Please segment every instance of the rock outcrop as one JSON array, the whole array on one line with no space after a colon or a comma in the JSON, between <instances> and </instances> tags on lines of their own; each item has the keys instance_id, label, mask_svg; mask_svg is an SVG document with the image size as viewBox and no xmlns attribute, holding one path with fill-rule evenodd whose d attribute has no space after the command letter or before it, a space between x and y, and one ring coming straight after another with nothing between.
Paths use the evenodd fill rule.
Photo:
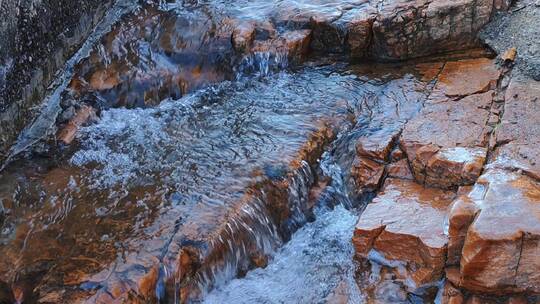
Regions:
<instances>
[{"instance_id":1,"label":"rock outcrop","mask_svg":"<svg viewBox=\"0 0 540 304\"><path fill-rule=\"evenodd\" d=\"M434 187L449 188L473 184L480 174L486 159L490 135L493 130L489 125L489 121L492 116L492 105L496 86L500 73L493 60L485 59L470 59L446 63L438 77L437 83L423 111L406 125L400 140L400 144L408 158L415 177L419 183Z\"/></svg>"},{"instance_id":2,"label":"rock outcrop","mask_svg":"<svg viewBox=\"0 0 540 304\"><path fill-rule=\"evenodd\" d=\"M372 58L376 60L401 60L478 46L477 33L490 19L495 12L507 9L507 1L468 0L458 1L404 1L357 1L343 0L333 4L267 3L261 6L262 12L255 17L212 3L205 4L206 9L229 12L226 17L215 14L205 15L196 10L183 12L179 17L173 12L160 11L154 3L145 6L115 26L102 40L87 60L80 63L71 86L75 99L97 109L119 106L137 107L154 105L167 97L176 97L206 85L235 77L234 72L249 71L263 62L280 64L302 60L309 52L347 54L354 58ZM20 46L19 57L0 63L0 84L4 84L0 96L6 96L1 108L2 134L0 149L5 154L18 133L33 116L29 109L41 100L54 74L93 28L111 1L100 1L90 5L82 1L66 4L62 2L33 6L31 1L18 7L12 0L3 4L8 21L5 28L1 28L1 35L8 37L0 47L7 54L13 53L16 45ZM149 48L164 59L146 58ZM61 32L66 28L73 28L80 16L82 21L72 32ZM30 20L28 24L21 22L22 26L16 26L17 20ZM154 28L153 35L148 35L147 28ZM54 38L45 42L45 33ZM52 25L40 28L37 23ZM42 44L47 44L43 53Z\"/></svg>"},{"instance_id":3,"label":"rock outcrop","mask_svg":"<svg viewBox=\"0 0 540 304\"><path fill-rule=\"evenodd\" d=\"M537 181L519 173L496 169L489 169L486 173L480 178L470 194L458 202L459 206L453 208L450 218L450 237L454 239L455 245L452 254L460 253L461 257L460 264L460 277L456 285L472 291L504 294L509 293L540 293L540 276L536 270L540 267L540 261L538 257L538 249L540 245L540 185ZM462 234L465 229L467 234Z\"/></svg>"},{"instance_id":4,"label":"rock outcrop","mask_svg":"<svg viewBox=\"0 0 540 304\"><path fill-rule=\"evenodd\" d=\"M540 86L537 82L516 77L511 82L506 92L504 114L497 132L497 145L492 162L487 165L487 169L469 194L463 196L454 203L450 217L450 242L448 263L460 266L459 276L453 280L456 285L473 291L504 294L515 293L539 294L540 283L538 274L531 270L540 268L538 256L540 224L539 218L540 210L540 190L538 180L538 172L535 165L539 158L535 151L530 145L535 145L540 135L536 127L534 110Z\"/></svg>"},{"instance_id":5,"label":"rock outcrop","mask_svg":"<svg viewBox=\"0 0 540 304\"><path fill-rule=\"evenodd\" d=\"M489 0L481 0L447 1L443 0L433 1L409 1L405 0L389 1L380 2L378 15L373 24L373 41L372 52L375 56L386 59L403 59L423 56L436 53L469 48L477 44L477 33L488 22L494 12L493 1Z\"/></svg>"},{"instance_id":6,"label":"rock outcrop","mask_svg":"<svg viewBox=\"0 0 540 304\"><path fill-rule=\"evenodd\" d=\"M508 75L502 75L492 60L482 60L448 63L438 76L438 82L420 114L407 123L399 141L407 157L408 166L401 160L390 165L385 186L360 217L353 239L358 256L374 265L382 265L396 273L393 277L374 283L378 286L397 279L410 288L406 283L415 282L414 287L432 285L444 276L446 280L439 291L439 299L444 303L498 303L502 301L521 303L536 303L539 294L540 278L536 270L540 268L538 253L540 246L540 190L537 147L540 136L536 111L540 89L539 82L516 75L508 85ZM418 197L414 201L409 198L433 192L436 188L444 188L450 199L454 193L457 197L451 204L446 202L443 209L418 209ZM443 194L423 196L426 203L436 204ZM393 234L392 242L379 242L379 238L385 239L388 229L402 232ZM407 167L412 169L415 179L421 186L407 179ZM437 246L427 246L437 236L440 241ZM401 177L400 187L396 187L395 177ZM406 272L411 281L399 277ZM503 60L502 64L511 64L512 60ZM403 193L407 193L409 200L403 200ZM408 243L407 239L414 239L417 244ZM456 77L460 73L464 73L462 78ZM429 231L425 237L421 231ZM432 210L441 210L437 215ZM500 83L501 76L506 79Z\"/></svg>"}]
</instances>

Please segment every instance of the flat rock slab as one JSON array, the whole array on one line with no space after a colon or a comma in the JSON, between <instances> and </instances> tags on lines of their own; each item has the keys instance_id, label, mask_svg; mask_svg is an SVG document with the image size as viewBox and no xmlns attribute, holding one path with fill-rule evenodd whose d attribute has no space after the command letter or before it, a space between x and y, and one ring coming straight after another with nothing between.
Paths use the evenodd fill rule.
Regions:
<instances>
[{"instance_id":1,"label":"flat rock slab","mask_svg":"<svg viewBox=\"0 0 540 304\"><path fill-rule=\"evenodd\" d=\"M410 164L414 174L418 181L427 185L443 187L448 188L473 183L478 176L487 151L482 147L488 146L490 130L487 125L490 117L490 109L493 97L491 91L480 94L472 95L456 101L451 100L427 106L422 113L408 123L405 127L400 140L400 145L407 155ZM445 162L450 166L440 166Z\"/></svg>"},{"instance_id":2,"label":"flat rock slab","mask_svg":"<svg viewBox=\"0 0 540 304\"><path fill-rule=\"evenodd\" d=\"M494 89L501 74L494 61L484 58L463 60L446 62L438 75L436 84L422 112L406 124L400 139L400 144L408 159L414 175L417 181L428 186L444 188L452 188L460 186L473 184L480 174L487 155L487 147L493 130L490 124L497 116L491 112L494 96Z\"/></svg>"},{"instance_id":3,"label":"flat rock slab","mask_svg":"<svg viewBox=\"0 0 540 304\"><path fill-rule=\"evenodd\" d=\"M540 178L540 149L538 148L540 143L540 120L538 116L540 112L540 81L536 81L531 79L517 77L512 79L506 92L504 109L504 113L500 126L497 130L496 135L498 147L496 151L496 166L523 170L536 178Z\"/></svg>"},{"instance_id":4,"label":"flat rock slab","mask_svg":"<svg viewBox=\"0 0 540 304\"><path fill-rule=\"evenodd\" d=\"M441 90L447 96L451 97L456 96L466 96L478 93L482 93L494 88L501 74L501 72L496 65L493 60L486 58L477 58L446 62L444 67L439 76L435 91Z\"/></svg>"},{"instance_id":5,"label":"flat rock slab","mask_svg":"<svg viewBox=\"0 0 540 304\"><path fill-rule=\"evenodd\" d=\"M444 232L444 222L448 212L448 208L454 197L454 193L442 190L426 188L410 180L395 179L391 178L387 180L382 191L373 201L362 214L355 229L353 240L357 255L368 259L375 252L383 256L385 260L404 264L405 269L404 279L414 289L435 282L442 276L446 255L447 237Z\"/></svg>"},{"instance_id":6,"label":"flat rock slab","mask_svg":"<svg viewBox=\"0 0 540 304\"><path fill-rule=\"evenodd\" d=\"M459 205L453 207L450 217L450 236L459 247L459 241L463 241L463 246L460 267L460 286L472 291L498 293L516 293L521 292L540 293L540 275L537 271L540 267L540 262L538 250L540 246L540 183L536 180L522 174L501 169L489 169L478 181L469 195L459 200Z\"/></svg>"}]
</instances>

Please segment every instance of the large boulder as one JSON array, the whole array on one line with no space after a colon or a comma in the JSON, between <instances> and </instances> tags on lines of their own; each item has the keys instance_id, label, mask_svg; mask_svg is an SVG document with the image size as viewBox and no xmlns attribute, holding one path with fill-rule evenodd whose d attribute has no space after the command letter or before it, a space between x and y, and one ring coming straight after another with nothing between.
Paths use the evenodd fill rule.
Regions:
<instances>
[{"instance_id":1,"label":"large boulder","mask_svg":"<svg viewBox=\"0 0 540 304\"><path fill-rule=\"evenodd\" d=\"M481 28L488 23L494 10L492 0L463 0L457 1L445 0L429 1L425 0L413 1L402 0L398 1L384 0L380 5L380 10L373 24L373 40L372 51L374 56L385 59L403 59L423 56L434 53L465 49L478 44L476 35Z\"/></svg>"}]
</instances>

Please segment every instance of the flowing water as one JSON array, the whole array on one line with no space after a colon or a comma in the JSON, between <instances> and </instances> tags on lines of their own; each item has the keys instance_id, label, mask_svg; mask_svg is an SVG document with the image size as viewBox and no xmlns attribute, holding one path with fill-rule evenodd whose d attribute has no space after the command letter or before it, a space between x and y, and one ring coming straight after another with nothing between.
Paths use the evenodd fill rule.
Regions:
<instances>
[{"instance_id":1,"label":"flowing water","mask_svg":"<svg viewBox=\"0 0 540 304\"><path fill-rule=\"evenodd\" d=\"M120 20L74 68L73 73L55 101L65 110L82 102L98 109L99 118L79 131L76 142L65 148L45 140L35 151L12 162L0 174L0 280L8 283L19 298L32 302L40 299L105 301L134 293L153 296L162 301L203 300L209 303L271 303L362 302L363 296L355 283L351 235L365 196L355 193L349 170L355 155L355 139L367 134L398 132L403 124L420 110L433 77L424 64L407 66L330 64L314 60L301 64L278 52L261 52L234 57L224 22L231 16L263 19L283 12L326 12L331 9L343 13L351 3L329 4L312 2L250 2L247 6L222 2L192 4L167 3L137 9ZM285 28L299 25L275 22Z\"/></svg>"},{"instance_id":2,"label":"flowing water","mask_svg":"<svg viewBox=\"0 0 540 304\"><path fill-rule=\"evenodd\" d=\"M307 224L295 233L291 241L276 253L272 261L266 268L254 270L248 273L246 277L239 279L235 279L223 286L218 287L205 297L205 303L315 303L338 302L361 303L364 299L354 280L355 268L352 262L354 251L351 241L353 229L357 219L357 213L345 207L352 205L345 189L341 170L328 153L322 160L321 167L324 175L332 179L331 184L326 187L318 199L315 209L316 221Z\"/></svg>"}]
</instances>

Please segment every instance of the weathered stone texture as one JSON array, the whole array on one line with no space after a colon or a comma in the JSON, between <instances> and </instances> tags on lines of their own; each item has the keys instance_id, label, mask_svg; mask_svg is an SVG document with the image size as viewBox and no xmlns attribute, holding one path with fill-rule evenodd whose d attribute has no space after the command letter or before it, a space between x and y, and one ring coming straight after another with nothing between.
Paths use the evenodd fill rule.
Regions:
<instances>
[{"instance_id":1,"label":"weathered stone texture","mask_svg":"<svg viewBox=\"0 0 540 304\"><path fill-rule=\"evenodd\" d=\"M400 144L403 150L407 155L411 168L417 181L428 186L447 188L473 184L480 175L487 156L487 148L492 130L489 125L495 86L500 76L500 72L493 61L488 59L473 59L450 62L446 63L438 78L438 81L423 111L416 117L407 123L400 139Z\"/></svg>"},{"instance_id":2,"label":"weathered stone texture","mask_svg":"<svg viewBox=\"0 0 540 304\"><path fill-rule=\"evenodd\" d=\"M496 165L500 167L517 168L540 180L540 125L538 122L538 113L540 113L540 82L538 81L515 78L511 81L506 93L504 110L504 114L501 123L496 132L497 138L497 143L500 147L496 150L497 158Z\"/></svg>"},{"instance_id":3,"label":"weathered stone texture","mask_svg":"<svg viewBox=\"0 0 540 304\"><path fill-rule=\"evenodd\" d=\"M448 255L453 258L448 262L455 262L456 253L460 251L459 246L463 243L460 265L460 286L472 291L498 293L510 293L523 292L540 293L540 276L536 270L540 268L540 259L538 259L538 249L540 245L540 184L527 176L501 169L490 169L481 177L471 193L451 209L449 238L455 241L455 247Z\"/></svg>"},{"instance_id":4,"label":"weathered stone texture","mask_svg":"<svg viewBox=\"0 0 540 304\"><path fill-rule=\"evenodd\" d=\"M407 272L403 280L412 283L410 287L414 289L436 281L441 278L445 262L447 241L447 237L444 232L444 219L447 214L449 205L454 197L454 193L441 190L424 188L413 181L388 178L382 191L367 208L361 216L354 232L353 241L357 254L362 257L369 258L371 251L374 250L383 256L387 260L403 263Z\"/></svg>"},{"instance_id":5,"label":"weathered stone texture","mask_svg":"<svg viewBox=\"0 0 540 304\"><path fill-rule=\"evenodd\" d=\"M86 1L82 0L56 0L46 1L26 0L22 1L6 0L0 3L0 161L4 158L7 150L14 141L20 130L28 123L35 113L32 109L42 100L45 90L53 79L56 72L77 49L93 29L104 14L106 9L111 6L113 0Z\"/></svg>"},{"instance_id":6,"label":"weathered stone texture","mask_svg":"<svg viewBox=\"0 0 540 304\"><path fill-rule=\"evenodd\" d=\"M424 56L430 54L468 48L477 44L477 33L490 19L493 9L493 0L471 0L449 1L444 0L432 1L421 0L417 1L409 1L405 0L395 1L386 0L380 3L380 11L373 24L373 40L372 53L379 58L388 59L401 59Z\"/></svg>"}]
</instances>

